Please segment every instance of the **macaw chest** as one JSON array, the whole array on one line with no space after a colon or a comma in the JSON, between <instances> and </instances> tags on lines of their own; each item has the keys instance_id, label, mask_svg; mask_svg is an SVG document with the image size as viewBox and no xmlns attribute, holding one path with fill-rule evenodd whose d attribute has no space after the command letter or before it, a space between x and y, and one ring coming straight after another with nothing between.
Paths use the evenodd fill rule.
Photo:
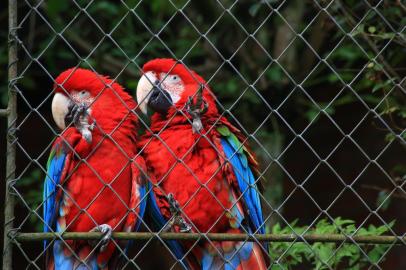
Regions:
<instances>
[{"instance_id":1,"label":"macaw chest","mask_svg":"<svg viewBox=\"0 0 406 270\"><path fill-rule=\"evenodd\" d=\"M223 165L219 156L219 149L216 149L214 142L208 138L199 142L191 132L181 132L169 135L164 132L160 136L161 139L154 139L146 148L146 159L148 170L154 182L158 184L160 189L167 195L171 193L179 204L187 218L201 231L213 231L219 226L224 226L227 222L225 214L231 206L230 197L230 190L223 172Z\"/></svg>"}]
</instances>

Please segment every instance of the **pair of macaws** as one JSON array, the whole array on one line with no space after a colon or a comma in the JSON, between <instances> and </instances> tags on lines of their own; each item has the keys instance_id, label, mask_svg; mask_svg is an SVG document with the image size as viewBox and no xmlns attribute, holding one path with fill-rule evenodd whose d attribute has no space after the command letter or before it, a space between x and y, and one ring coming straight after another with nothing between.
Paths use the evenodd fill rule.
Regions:
<instances>
[{"instance_id":1,"label":"pair of macaws","mask_svg":"<svg viewBox=\"0 0 406 270\"><path fill-rule=\"evenodd\" d=\"M203 78L182 64L170 59L156 59L145 63L143 73L137 87L138 106L119 84L108 78L88 70L76 68L65 71L56 78L55 93L52 103L52 113L57 126L63 131L53 144L47 166L47 174L44 187L44 232L78 232L99 231L105 235L100 241L68 240L45 241L47 269L117 269L119 254L128 250L128 242L109 241L113 231L137 231L145 213L151 216L154 230L170 230L175 232L226 233L265 233L264 223L255 173L258 164L245 145L246 137L218 112L214 96ZM184 269L267 269L267 246L256 242L218 242L206 240L195 243L170 240L167 244ZM138 107L146 114L148 107L154 111L150 126L144 135L138 136L138 118L135 112Z\"/></svg>"}]
</instances>

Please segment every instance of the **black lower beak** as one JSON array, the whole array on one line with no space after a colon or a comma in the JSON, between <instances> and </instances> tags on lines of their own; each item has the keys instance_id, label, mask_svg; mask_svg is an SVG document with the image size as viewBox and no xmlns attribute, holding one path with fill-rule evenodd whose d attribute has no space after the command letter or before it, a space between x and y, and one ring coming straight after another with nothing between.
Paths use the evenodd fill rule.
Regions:
<instances>
[{"instance_id":1,"label":"black lower beak","mask_svg":"<svg viewBox=\"0 0 406 270\"><path fill-rule=\"evenodd\" d=\"M148 102L148 106L153 110L162 114L166 114L168 110L173 104L170 94L165 90L161 88L158 86L154 86L150 95L149 101Z\"/></svg>"},{"instance_id":2,"label":"black lower beak","mask_svg":"<svg viewBox=\"0 0 406 270\"><path fill-rule=\"evenodd\" d=\"M71 122L72 124L74 114L73 109L75 106L76 105L72 102L71 101L68 107L68 112L65 117L64 122L65 120L65 125L66 127L70 125Z\"/></svg>"}]
</instances>

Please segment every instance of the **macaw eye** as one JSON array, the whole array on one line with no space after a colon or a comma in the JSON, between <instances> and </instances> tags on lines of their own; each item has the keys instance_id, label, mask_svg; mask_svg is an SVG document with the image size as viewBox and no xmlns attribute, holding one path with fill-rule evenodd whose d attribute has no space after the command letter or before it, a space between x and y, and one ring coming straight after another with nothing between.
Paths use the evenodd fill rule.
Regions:
<instances>
[{"instance_id":1,"label":"macaw eye","mask_svg":"<svg viewBox=\"0 0 406 270\"><path fill-rule=\"evenodd\" d=\"M180 82L181 79L180 78L178 75L171 75L170 78L171 82L176 83Z\"/></svg>"},{"instance_id":2,"label":"macaw eye","mask_svg":"<svg viewBox=\"0 0 406 270\"><path fill-rule=\"evenodd\" d=\"M79 92L78 91L78 96L82 99L87 98L91 95L90 94L88 91L84 90L83 90Z\"/></svg>"}]
</instances>

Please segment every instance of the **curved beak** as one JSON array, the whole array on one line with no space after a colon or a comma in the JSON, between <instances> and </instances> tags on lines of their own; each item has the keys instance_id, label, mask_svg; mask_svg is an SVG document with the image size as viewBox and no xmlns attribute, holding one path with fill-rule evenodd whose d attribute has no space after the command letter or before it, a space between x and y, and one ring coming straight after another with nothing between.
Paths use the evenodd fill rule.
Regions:
<instances>
[{"instance_id":1,"label":"curved beak","mask_svg":"<svg viewBox=\"0 0 406 270\"><path fill-rule=\"evenodd\" d=\"M173 101L169 92L162 88L159 81L156 77L152 72L146 72L141 78L137 86L137 101L141 110L145 114L147 114L147 107L150 107L154 111L164 114L168 111L169 108L173 105Z\"/></svg>"},{"instance_id":2,"label":"curved beak","mask_svg":"<svg viewBox=\"0 0 406 270\"><path fill-rule=\"evenodd\" d=\"M70 99L65 95L61 93L56 93L52 101L52 113L54 120L59 128L63 130L64 129L66 128L66 125L65 121L66 117L69 113L73 105L73 101Z\"/></svg>"},{"instance_id":3,"label":"curved beak","mask_svg":"<svg viewBox=\"0 0 406 270\"><path fill-rule=\"evenodd\" d=\"M147 114L147 108L150 96L152 91L154 87L153 83L157 80L156 76L151 72L146 72L140 79L137 86L136 93L137 100L140 110L145 114Z\"/></svg>"}]
</instances>

